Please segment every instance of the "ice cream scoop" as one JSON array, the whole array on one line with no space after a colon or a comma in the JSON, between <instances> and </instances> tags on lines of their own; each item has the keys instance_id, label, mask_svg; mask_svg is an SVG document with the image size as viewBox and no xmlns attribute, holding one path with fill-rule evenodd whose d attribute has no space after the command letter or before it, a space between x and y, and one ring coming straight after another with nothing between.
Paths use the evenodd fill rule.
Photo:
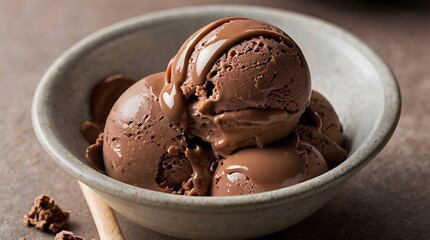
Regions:
<instances>
[{"instance_id":1,"label":"ice cream scoop","mask_svg":"<svg viewBox=\"0 0 430 240\"><path fill-rule=\"evenodd\" d=\"M305 113L301 116L300 121L297 126L297 131L301 140L307 142L313 146L322 154L330 169L335 167L345 160L347 157L347 153L343 146L344 139L343 138L343 129L338 117L333 107L327 99L323 95L316 91L313 91L312 93L310 106L306 109Z\"/></svg>"},{"instance_id":2,"label":"ice cream scoop","mask_svg":"<svg viewBox=\"0 0 430 240\"><path fill-rule=\"evenodd\" d=\"M164 72L151 75L139 81L127 90L115 103L106 121L106 125L104 129L103 157L106 174L118 180L152 190L185 194L205 195L208 189L212 174L209 169L213 158L210 151L206 151L204 146L199 146L194 149L189 148L184 135L182 127L164 115L159 106L158 96L164 80Z\"/></svg>"},{"instance_id":3,"label":"ice cream scoop","mask_svg":"<svg viewBox=\"0 0 430 240\"><path fill-rule=\"evenodd\" d=\"M212 183L211 192L212 196L226 196L251 194L283 188L302 182L322 174L328 170L327 164L321 154L312 146L304 142L300 142L297 135L294 131L290 136L267 146L263 148L248 148L240 150L229 156L224 160L220 161L214 175Z\"/></svg>"},{"instance_id":4,"label":"ice cream scoop","mask_svg":"<svg viewBox=\"0 0 430 240\"><path fill-rule=\"evenodd\" d=\"M261 147L287 136L295 126L308 104L311 90L310 73L305 59L299 47L288 35L281 30L267 23L255 20L242 18L226 18L214 22L204 27L191 36L183 45L171 61L167 69L166 83L160 95L160 101L163 112L174 121L179 122L188 131L207 142L211 143L216 154L224 157L238 149L253 146Z\"/></svg>"},{"instance_id":5,"label":"ice cream scoop","mask_svg":"<svg viewBox=\"0 0 430 240\"><path fill-rule=\"evenodd\" d=\"M328 99L323 96L322 94L317 91L313 90L312 92L310 106L312 109L318 116L321 120L321 132L334 141L338 146L343 147L344 145L344 141L343 128L338 116L334 108Z\"/></svg>"}]
</instances>

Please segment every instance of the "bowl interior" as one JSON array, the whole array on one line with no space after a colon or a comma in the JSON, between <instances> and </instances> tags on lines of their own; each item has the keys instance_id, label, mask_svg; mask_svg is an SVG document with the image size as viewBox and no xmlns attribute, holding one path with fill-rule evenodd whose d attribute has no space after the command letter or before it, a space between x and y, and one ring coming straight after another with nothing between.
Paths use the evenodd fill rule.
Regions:
<instances>
[{"instance_id":1,"label":"bowl interior","mask_svg":"<svg viewBox=\"0 0 430 240\"><path fill-rule=\"evenodd\" d=\"M364 154L360 157L351 157L344 163L340 167L349 168L359 166L385 144L380 143L372 149L366 149L374 139L387 141L398 118L399 106L396 83L387 67L366 47L353 37L339 29L323 22L297 14L271 10L270 14L265 10L257 8L236 7L222 8L213 7L204 9L192 8L177 12L150 15L124 22L100 31L85 39L67 51L50 69L45 76L36 94L33 117L39 137L54 159L70 173L84 182L90 181L77 172L90 168L85 159L87 143L81 135L79 129L81 123L89 118L89 99L91 90L102 78L115 73L122 73L135 79L139 79L149 74L164 70L168 62L183 42L190 34L211 21L227 16L244 16L262 20L271 23L287 32L298 44L302 49L310 67L313 83L313 88L323 93L333 104L343 124L345 134L348 140L351 156L362 150ZM387 126L381 128L382 117L389 117ZM396 111L387 116L387 103ZM100 174L93 170L93 174Z\"/></svg>"}]
</instances>

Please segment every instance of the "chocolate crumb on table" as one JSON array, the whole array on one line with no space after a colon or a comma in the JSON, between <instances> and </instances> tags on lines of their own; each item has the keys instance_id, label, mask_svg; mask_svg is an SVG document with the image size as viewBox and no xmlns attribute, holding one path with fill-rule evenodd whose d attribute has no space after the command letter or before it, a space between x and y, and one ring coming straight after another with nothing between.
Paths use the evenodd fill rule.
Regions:
<instances>
[{"instance_id":1,"label":"chocolate crumb on table","mask_svg":"<svg viewBox=\"0 0 430 240\"><path fill-rule=\"evenodd\" d=\"M34 205L28 214L23 216L23 223L28 226L34 226L38 229L44 231L50 230L51 232L56 233L61 231L65 225L70 215L70 211L64 211L57 205L55 203L53 199L46 195L41 195L36 197L34 201Z\"/></svg>"},{"instance_id":2,"label":"chocolate crumb on table","mask_svg":"<svg viewBox=\"0 0 430 240\"><path fill-rule=\"evenodd\" d=\"M63 231L60 232L56 234L56 235L54 239L55 240L85 240L82 237L76 236L73 234L73 232L63 230Z\"/></svg>"}]
</instances>

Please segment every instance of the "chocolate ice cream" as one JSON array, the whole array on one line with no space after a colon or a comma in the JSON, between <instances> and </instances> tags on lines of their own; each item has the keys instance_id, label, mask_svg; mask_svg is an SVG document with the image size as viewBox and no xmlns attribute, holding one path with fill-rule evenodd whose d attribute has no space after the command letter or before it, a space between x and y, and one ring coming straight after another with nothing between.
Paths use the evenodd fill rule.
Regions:
<instances>
[{"instance_id":1,"label":"chocolate ice cream","mask_svg":"<svg viewBox=\"0 0 430 240\"><path fill-rule=\"evenodd\" d=\"M118 180L138 186L153 190L167 192L176 192L187 195L195 187L195 191L200 195L206 195L211 179L211 173L207 173L214 159L210 151L205 150L205 145L190 149L183 132L183 127L169 118L160 110L158 99L164 78L164 73L159 73L149 76L139 81L127 90L117 101L113 107L107 119L104 133L103 154L105 170L108 175ZM204 167L193 166L196 161ZM186 182L193 177L193 185ZM199 159L194 161L194 157Z\"/></svg>"},{"instance_id":2,"label":"chocolate ice cream","mask_svg":"<svg viewBox=\"0 0 430 240\"><path fill-rule=\"evenodd\" d=\"M316 91L312 91L311 102L304 113L301 117L297 129L300 139L312 145L322 154L330 169L334 168L347 158L347 153L343 146L344 143L342 126L334 109L328 100L322 95Z\"/></svg>"},{"instance_id":3,"label":"chocolate ice cream","mask_svg":"<svg viewBox=\"0 0 430 240\"><path fill-rule=\"evenodd\" d=\"M104 132L100 134L100 127L105 121L95 120L83 124L83 131L94 144L87 149L88 159L102 161L107 175L123 182L152 190L187 195L236 195L256 193L285 187L308 180L325 172L345 159L346 153L343 149L343 138L342 127L330 103L321 95L314 93L311 102L311 81L309 69L304 56L298 45L283 31L265 22L243 18L226 18L211 23L194 33L182 46L170 62L166 71L151 75L137 82L122 94L111 109L104 126ZM115 92L106 91L111 97L117 99ZM104 96L100 102L108 102Z\"/></svg>"},{"instance_id":4,"label":"chocolate ice cream","mask_svg":"<svg viewBox=\"0 0 430 240\"><path fill-rule=\"evenodd\" d=\"M211 191L212 196L217 196L240 195L256 193L287 187L320 175L328 170L327 164L321 154L312 146L304 142L300 142L297 135L294 131L290 136L267 146L263 148L256 147L243 149L236 152L219 162L218 167L214 174Z\"/></svg>"},{"instance_id":5,"label":"chocolate ice cream","mask_svg":"<svg viewBox=\"0 0 430 240\"><path fill-rule=\"evenodd\" d=\"M160 96L162 108L166 115L189 128L189 132L212 144L215 154L225 156L240 148L254 146L263 147L272 142L287 136L295 126L308 104L311 90L310 73L305 59L299 47L288 35L279 29L267 23L250 19L238 18L226 18L212 23L199 30L186 41L170 63L167 70L167 82Z\"/></svg>"}]
</instances>

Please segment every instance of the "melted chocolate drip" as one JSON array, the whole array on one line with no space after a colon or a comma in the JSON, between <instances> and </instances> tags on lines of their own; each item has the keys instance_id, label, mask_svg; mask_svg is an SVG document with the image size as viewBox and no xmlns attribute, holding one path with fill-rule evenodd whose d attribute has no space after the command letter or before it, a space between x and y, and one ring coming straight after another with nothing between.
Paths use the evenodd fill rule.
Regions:
<instances>
[{"instance_id":1,"label":"melted chocolate drip","mask_svg":"<svg viewBox=\"0 0 430 240\"><path fill-rule=\"evenodd\" d=\"M235 45L247 39L261 36L280 40L289 46L293 46L292 40L286 36L274 31L259 29L261 22L243 18L226 18L214 22L204 27L191 36L188 41L183 44L179 51L170 62L166 74L166 84L160 94L160 101L161 107L165 114L173 120L179 122L186 130L187 126L186 120L188 115L185 97L180 89L186 78L188 67L188 60L195 47L201 39L210 32L226 23L231 22L223 26L215 37L206 43L205 47L199 54L191 75L193 81L196 85L200 85L204 84L205 77L208 73L216 60L230 48Z\"/></svg>"}]
</instances>

